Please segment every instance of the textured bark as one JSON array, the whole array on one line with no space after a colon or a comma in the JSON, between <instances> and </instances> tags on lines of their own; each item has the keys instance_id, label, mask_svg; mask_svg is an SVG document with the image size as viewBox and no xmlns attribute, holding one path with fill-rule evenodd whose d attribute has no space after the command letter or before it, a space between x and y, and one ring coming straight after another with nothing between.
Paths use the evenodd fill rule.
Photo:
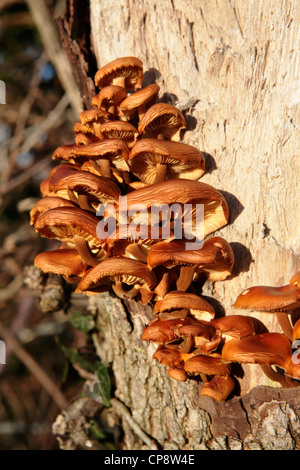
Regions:
<instances>
[{"instance_id":1,"label":"textured bark","mask_svg":"<svg viewBox=\"0 0 300 470\"><path fill-rule=\"evenodd\" d=\"M298 195L299 163L297 144L299 137L299 54L299 8L296 1L273 0L269 2L160 0L156 1L116 0L90 0L91 26L91 45L99 67L118 57L133 55L143 60L145 73L144 85L155 82L160 85L160 99L171 103L188 99L194 104L185 113L188 125L183 141L200 149L206 156L207 171L201 180L214 186L226 196L230 210L229 224L217 233L231 243L236 259L233 275L228 280L204 286L202 294L214 305L217 315L243 313L232 308L233 301L244 288L257 284L284 285L299 267L299 199ZM200 396L201 382L193 380L181 384L168 378L165 368L152 361L154 347L141 341L142 328L153 318L150 306L143 307L136 302L123 302L110 295L104 294L90 299L90 307L97 317L100 330L100 354L103 360L112 364L115 380L115 396L126 405L137 424L163 449L297 449L300 427L298 389L278 389L264 376L259 366L236 367L236 376L239 386L234 397L222 404ZM258 331L281 331L274 316L250 312ZM124 419L125 443L127 449L141 448L143 443Z\"/></svg>"}]
</instances>

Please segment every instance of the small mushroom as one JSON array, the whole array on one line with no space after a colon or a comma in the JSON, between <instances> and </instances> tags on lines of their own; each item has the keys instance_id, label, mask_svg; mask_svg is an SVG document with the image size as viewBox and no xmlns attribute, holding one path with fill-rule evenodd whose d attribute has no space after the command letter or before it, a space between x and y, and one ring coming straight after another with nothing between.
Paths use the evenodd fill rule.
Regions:
<instances>
[{"instance_id":1,"label":"small mushroom","mask_svg":"<svg viewBox=\"0 0 300 470\"><path fill-rule=\"evenodd\" d=\"M71 207L75 208L76 207L72 202L62 198L53 196L45 196L45 197L39 200L33 207L30 212L30 225L34 225L40 215L51 209L59 207Z\"/></svg>"},{"instance_id":2,"label":"small mushroom","mask_svg":"<svg viewBox=\"0 0 300 470\"><path fill-rule=\"evenodd\" d=\"M252 310L256 310L268 313L275 314L284 333L292 341L292 327L288 317L288 314L293 310L300 306L300 288L295 284L289 284L281 287L259 286L254 286L244 290L238 297L233 305L234 307Z\"/></svg>"},{"instance_id":3,"label":"small mushroom","mask_svg":"<svg viewBox=\"0 0 300 470\"><path fill-rule=\"evenodd\" d=\"M291 349L291 343L285 335L278 333L265 333L246 337L241 339L231 339L230 341L226 342L222 349L222 360L227 363L234 362L253 364L260 364L267 377L274 381L279 381L282 385L286 385L286 379L283 375L273 370L271 366L275 365L284 370L287 368L290 362L292 350Z\"/></svg>"},{"instance_id":4,"label":"small mushroom","mask_svg":"<svg viewBox=\"0 0 300 470\"><path fill-rule=\"evenodd\" d=\"M161 182L166 180L178 178L183 179L198 180L203 174L205 170L205 160L203 155L197 148L190 145L178 142L165 141L151 138L143 138L136 143L131 150L129 157L129 163L131 172L143 182L149 184Z\"/></svg>"},{"instance_id":5,"label":"small mushroom","mask_svg":"<svg viewBox=\"0 0 300 470\"><path fill-rule=\"evenodd\" d=\"M154 306L153 311L153 315L158 315L163 312L170 312L179 310L183 309L187 309L190 315L197 320L201 320L210 321L215 315L215 311L213 307L206 301L201 297L197 295L179 291L171 291L162 299L157 301Z\"/></svg>"},{"instance_id":6,"label":"small mushroom","mask_svg":"<svg viewBox=\"0 0 300 470\"><path fill-rule=\"evenodd\" d=\"M53 158L58 158L76 163L83 166L83 163L89 160L98 176L103 176L111 179L111 174L113 170L119 171L124 174L128 172L129 168L127 162L129 154L129 149L125 142L120 139L104 139L106 140L99 141L86 145L71 145L59 147L54 153Z\"/></svg>"},{"instance_id":7,"label":"small mushroom","mask_svg":"<svg viewBox=\"0 0 300 470\"><path fill-rule=\"evenodd\" d=\"M218 376L216 375L209 381L203 384L201 391L201 396L205 396L210 397L219 402L225 401L233 391L235 387L235 382L233 378L229 375L225 376Z\"/></svg>"},{"instance_id":8,"label":"small mushroom","mask_svg":"<svg viewBox=\"0 0 300 470\"><path fill-rule=\"evenodd\" d=\"M177 290L186 291L192 282L194 277L201 274L205 276L206 280L213 282L226 279L231 273L234 265L234 254L230 245L222 237L214 237L205 241L203 245L200 249L190 249L186 250L186 240L175 240L168 242L163 241L154 245L149 251L147 259L148 265L150 269L160 265L164 266L171 269L179 269L179 276L177 282Z\"/></svg>"},{"instance_id":9,"label":"small mushroom","mask_svg":"<svg viewBox=\"0 0 300 470\"><path fill-rule=\"evenodd\" d=\"M121 102L127 97L127 93L124 87L114 85L110 85L101 89L99 93L92 98L92 105L100 109L109 113L113 116L113 120L118 114L118 108Z\"/></svg>"},{"instance_id":10,"label":"small mushroom","mask_svg":"<svg viewBox=\"0 0 300 470\"><path fill-rule=\"evenodd\" d=\"M62 275L65 280L69 282L74 283L78 282L82 276L86 271L88 267L86 263L82 259L77 250L73 249L66 249L62 248L57 250L46 252L39 253L34 260L34 265L45 273L52 273Z\"/></svg>"},{"instance_id":11,"label":"small mushroom","mask_svg":"<svg viewBox=\"0 0 300 470\"><path fill-rule=\"evenodd\" d=\"M91 266L98 264L100 260L106 257L106 253L103 248L104 244L103 240L98 239L97 234L97 229L98 219L89 212L78 208L68 207L59 207L47 211L38 217L34 225L34 229L43 237L51 239L57 239L67 244L71 247L75 247L85 263Z\"/></svg>"},{"instance_id":12,"label":"small mushroom","mask_svg":"<svg viewBox=\"0 0 300 470\"><path fill-rule=\"evenodd\" d=\"M114 138L123 140L127 144L129 148L132 148L135 144L138 136L138 132L136 128L130 123L126 121L116 121L112 121L101 124L100 131L104 139Z\"/></svg>"},{"instance_id":13,"label":"small mushroom","mask_svg":"<svg viewBox=\"0 0 300 470\"><path fill-rule=\"evenodd\" d=\"M210 323L216 330L220 330L223 338L234 338L241 339L255 334L255 330L253 322L251 318L243 315L228 315L226 316L212 319Z\"/></svg>"},{"instance_id":14,"label":"small mushroom","mask_svg":"<svg viewBox=\"0 0 300 470\"><path fill-rule=\"evenodd\" d=\"M90 295L109 290L112 288L116 295L124 299L131 299L140 294L142 303L146 303L152 298L156 280L155 274L150 272L146 264L139 261L121 257L110 257L103 261L94 268L91 268L82 278L77 287L76 292L81 292Z\"/></svg>"},{"instance_id":15,"label":"small mushroom","mask_svg":"<svg viewBox=\"0 0 300 470\"><path fill-rule=\"evenodd\" d=\"M96 73L94 79L95 85L101 88L110 85L115 85L120 86L128 90L136 90L142 87L143 73L143 64L141 60L135 57L123 57L114 60L100 68Z\"/></svg>"},{"instance_id":16,"label":"small mushroom","mask_svg":"<svg viewBox=\"0 0 300 470\"><path fill-rule=\"evenodd\" d=\"M226 364L223 360L222 356L216 353L209 355L198 355L191 357L186 361L184 365L184 369L188 375L192 375L193 376L203 374L210 376L220 376L227 377L230 373L230 364Z\"/></svg>"},{"instance_id":17,"label":"small mushroom","mask_svg":"<svg viewBox=\"0 0 300 470\"><path fill-rule=\"evenodd\" d=\"M178 364L178 365L170 367L169 366L168 372L167 370L169 376L175 380L182 382L185 382L187 379L187 374L185 370L184 369L184 365L182 364Z\"/></svg>"},{"instance_id":18,"label":"small mushroom","mask_svg":"<svg viewBox=\"0 0 300 470\"><path fill-rule=\"evenodd\" d=\"M176 141L180 141L180 134L181 130L186 128L186 121L181 111L172 105L164 103L156 103L147 110L140 121L138 127L138 131L146 138L151 137L157 139L163 139Z\"/></svg>"},{"instance_id":19,"label":"small mushroom","mask_svg":"<svg viewBox=\"0 0 300 470\"><path fill-rule=\"evenodd\" d=\"M166 320L158 317L151 322L144 330L142 336L142 340L156 342L164 344L171 343L176 340L187 338L196 338L200 337L209 341L211 332L208 326L190 317L178 318L178 317ZM187 353L191 351L184 351L178 346L182 353Z\"/></svg>"},{"instance_id":20,"label":"small mushroom","mask_svg":"<svg viewBox=\"0 0 300 470\"><path fill-rule=\"evenodd\" d=\"M109 121L112 119L112 115L106 111L101 109L95 108L93 109L85 110L80 113L79 118L81 123L85 126L91 126L94 130L94 134L101 140L103 137L101 133L101 124L105 122Z\"/></svg>"},{"instance_id":21,"label":"small mushroom","mask_svg":"<svg viewBox=\"0 0 300 470\"><path fill-rule=\"evenodd\" d=\"M166 347L167 346L160 345L155 352L152 357L157 360L160 364L170 367L178 366L181 364L183 364L183 360L182 353L178 350Z\"/></svg>"},{"instance_id":22,"label":"small mushroom","mask_svg":"<svg viewBox=\"0 0 300 470\"><path fill-rule=\"evenodd\" d=\"M121 195L121 191L116 183L110 179L105 177L97 176L89 172L76 169L69 166L60 165L54 174L50 174L49 185L49 190L59 197L71 200L74 203L80 206L80 208L90 211L95 212L100 204L109 203L116 203Z\"/></svg>"},{"instance_id":23,"label":"small mushroom","mask_svg":"<svg viewBox=\"0 0 300 470\"><path fill-rule=\"evenodd\" d=\"M124 120L131 120L137 112L139 120L141 120L145 113L147 109L151 107L155 103L160 87L155 84L151 84L131 94L123 100L120 104L119 109L119 113L120 119Z\"/></svg>"}]
</instances>

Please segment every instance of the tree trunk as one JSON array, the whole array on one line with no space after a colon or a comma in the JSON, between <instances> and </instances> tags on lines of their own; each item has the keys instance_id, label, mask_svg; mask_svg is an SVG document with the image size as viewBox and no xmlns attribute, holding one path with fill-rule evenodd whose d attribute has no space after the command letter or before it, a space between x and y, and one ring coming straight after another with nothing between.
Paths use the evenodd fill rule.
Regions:
<instances>
[{"instance_id":1,"label":"tree trunk","mask_svg":"<svg viewBox=\"0 0 300 470\"><path fill-rule=\"evenodd\" d=\"M200 149L205 154L207 170L201 181L211 184L225 195L230 209L229 224L217 233L231 243L236 259L233 275L227 280L204 285L202 295L215 306L217 316L245 313L231 307L240 292L247 287L260 284L277 286L286 284L299 267L299 201L297 183L299 179L298 139L299 113L299 54L299 10L297 0L264 2L222 1L143 0L90 0L91 47L99 67L118 57L134 55L143 60L145 75L143 85L156 82L160 87L159 99L174 104L185 101L191 105L185 112L188 125L183 141ZM141 306L137 301L122 301L108 293L90 298L90 308L104 327L100 329L100 355L105 362L112 364L115 381L115 395L128 409L136 424L161 449L294 449L298 446L300 427L298 389L282 389L274 387L257 365L237 367L236 376L238 386L234 397L221 404L200 395L202 383L194 379L181 384L169 378L164 367L152 360L154 347L141 341L142 328L153 318L151 306ZM84 92L84 101L87 108L94 91L91 81L93 68L87 54L83 55L75 41L69 38L73 20L69 12L65 18L59 20L60 32ZM123 418L125 449L143 449L146 441L134 431L128 420ZM258 331L281 331L275 316L251 312Z\"/></svg>"}]
</instances>

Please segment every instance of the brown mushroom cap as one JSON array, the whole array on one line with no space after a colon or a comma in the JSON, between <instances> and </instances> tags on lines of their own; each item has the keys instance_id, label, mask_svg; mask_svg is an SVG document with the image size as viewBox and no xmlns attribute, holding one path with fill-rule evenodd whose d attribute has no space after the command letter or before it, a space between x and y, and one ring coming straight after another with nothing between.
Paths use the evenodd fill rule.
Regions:
<instances>
[{"instance_id":1,"label":"brown mushroom cap","mask_svg":"<svg viewBox=\"0 0 300 470\"><path fill-rule=\"evenodd\" d=\"M88 123L84 124L81 122L79 121L74 124L73 129L75 136L79 134L84 134L86 135L95 137L95 130L92 123Z\"/></svg>"},{"instance_id":2,"label":"brown mushroom cap","mask_svg":"<svg viewBox=\"0 0 300 470\"><path fill-rule=\"evenodd\" d=\"M115 60L105 65L99 69L96 73L94 79L96 87L97 86L100 88L110 85L115 85L122 86L127 89L136 90L142 87L143 73L143 64L141 60L135 57L122 57Z\"/></svg>"},{"instance_id":3,"label":"brown mushroom cap","mask_svg":"<svg viewBox=\"0 0 300 470\"><path fill-rule=\"evenodd\" d=\"M178 364L178 365L170 367L167 372L168 372L168 375L175 380L179 381L184 382L187 380L187 375L184 369L184 368L183 364Z\"/></svg>"},{"instance_id":4,"label":"brown mushroom cap","mask_svg":"<svg viewBox=\"0 0 300 470\"><path fill-rule=\"evenodd\" d=\"M111 114L108 112L104 110L96 108L92 108L87 110L82 111L79 115L80 122L84 125L86 125L91 124L95 122L99 123L103 123L108 121L111 120Z\"/></svg>"},{"instance_id":5,"label":"brown mushroom cap","mask_svg":"<svg viewBox=\"0 0 300 470\"><path fill-rule=\"evenodd\" d=\"M188 375L193 375L204 374L209 375L228 376L230 373L230 366L224 363L221 356L217 354L212 354L210 355L197 355L189 358L185 363L184 368Z\"/></svg>"},{"instance_id":6,"label":"brown mushroom cap","mask_svg":"<svg viewBox=\"0 0 300 470\"><path fill-rule=\"evenodd\" d=\"M58 196L71 200L83 209L96 211L99 204L106 203L113 203L118 202L118 200L121 195L121 191L116 183L109 178L97 176L89 172L76 169L69 166L61 165L54 174L50 174L49 185L49 189Z\"/></svg>"},{"instance_id":7,"label":"brown mushroom cap","mask_svg":"<svg viewBox=\"0 0 300 470\"><path fill-rule=\"evenodd\" d=\"M92 98L92 105L109 113L113 115L117 114L117 109L120 104L127 96L126 90L122 87L114 85L110 85L101 89L99 93Z\"/></svg>"},{"instance_id":8,"label":"brown mushroom cap","mask_svg":"<svg viewBox=\"0 0 300 470\"><path fill-rule=\"evenodd\" d=\"M75 208L76 207L72 202L62 198L53 196L45 196L45 197L41 199L35 204L30 212L30 225L34 225L38 217L42 214L51 209L59 207L71 207Z\"/></svg>"},{"instance_id":9,"label":"brown mushroom cap","mask_svg":"<svg viewBox=\"0 0 300 470\"><path fill-rule=\"evenodd\" d=\"M217 329L221 331L222 335L229 336L235 338L241 339L245 337L255 335L255 330L253 322L251 318L243 315L228 315L226 316L212 319L210 323Z\"/></svg>"},{"instance_id":10,"label":"brown mushroom cap","mask_svg":"<svg viewBox=\"0 0 300 470\"><path fill-rule=\"evenodd\" d=\"M206 340L210 340L210 330L206 325L190 317L187 317L182 319L178 318L174 318L169 320L162 320L161 318L157 318L148 325L145 328L142 335L142 340L163 343L169 343L177 339L188 337L201 337Z\"/></svg>"},{"instance_id":11,"label":"brown mushroom cap","mask_svg":"<svg viewBox=\"0 0 300 470\"><path fill-rule=\"evenodd\" d=\"M99 162L103 159L109 159L111 166L121 171L128 171L129 169L127 162L129 154L129 149L125 142L120 139L104 139L106 140L91 143L87 145L75 146L71 149L71 153L76 161L79 161L88 159L96 162L99 161Z\"/></svg>"},{"instance_id":12,"label":"brown mushroom cap","mask_svg":"<svg viewBox=\"0 0 300 470\"><path fill-rule=\"evenodd\" d=\"M121 118L126 117L129 121L137 111L140 119L144 115L147 104L149 107L154 104L160 88L157 84L151 84L131 94L122 101L119 106Z\"/></svg>"},{"instance_id":13,"label":"brown mushroom cap","mask_svg":"<svg viewBox=\"0 0 300 470\"><path fill-rule=\"evenodd\" d=\"M170 367L176 366L183 363L183 360L181 352L179 350L173 349L160 345L155 352L152 357L157 360L160 364Z\"/></svg>"},{"instance_id":14,"label":"brown mushroom cap","mask_svg":"<svg viewBox=\"0 0 300 470\"><path fill-rule=\"evenodd\" d=\"M146 264L139 261L120 257L112 257L103 261L95 267L90 269L82 278L77 287L76 292L82 292L90 295L99 291L107 290L112 287L117 295L121 295L125 298L131 298L136 295L142 288L150 292L155 286L156 282L156 278L155 274L150 272ZM116 290L116 285L120 283L129 285L131 289L126 292L124 289L122 292Z\"/></svg>"},{"instance_id":15,"label":"brown mushroom cap","mask_svg":"<svg viewBox=\"0 0 300 470\"><path fill-rule=\"evenodd\" d=\"M33 228L44 237L52 239L57 239L70 245L75 247L84 261L91 266L98 263L106 254L103 249L104 241L97 238L97 231L98 219L89 212L78 208L66 207L51 209L39 216Z\"/></svg>"},{"instance_id":16,"label":"brown mushroom cap","mask_svg":"<svg viewBox=\"0 0 300 470\"><path fill-rule=\"evenodd\" d=\"M180 130L186 128L186 122L184 117L180 110L170 104L162 103L156 103L147 110L140 121L138 127L138 131L146 137L158 138L161 134L165 139L179 141L180 139Z\"/></svg>"},{"instance_id":17,"label":"brown mushroom cap","mask_svg":"<svg viewBox=\"0 0 300 470\"><path fill-rule=\"evenodd\" d=\"M157 315L162 312L176 310L184 309L188 309L191 315L198 320L210 320L215 317L215 312L213 307L206 301L201 297L197 295L179 291L172 291L165 295L165 296L162 300L158 300L154 305L153 314Z\"/></svg>"},{"instance_id":18,"label":"brown mushroom cap","mask_svg":"<svg viewBox=\"0 0 300 470\"><path fill-rule=\"evenodd\" d=\"M209 381L203 384L201 391L201 396L207 396L212 398L220 402L226 400L233 391L235 387L235 382L233 378L229 375L227 376L215 376Z\"/></svg>"},{"instance_id":19,"label":"brown mushroom cap","mask_svg":"<svg viewBox=\"0 0 300 470\"><path fill-rule=\"evenodd\" d=\"M277 365L282 368L285 369L291 357L291 342L283 335L279 333L266 333L264 334L259 334L240 339L233 339L225 343L222 350L222 360L226 362L234 362L273 365Z\"/></svg>"},{"instance_id":20,"label":"brown mushroom cap","mask_svg":"<svg viewBox=\"0 0 300 470\"><path fill-rule=\"evenodd\" d=\"M271 313L281 311L288 311L300 306L300 288L295 285L290 284L288 285L279 287L261 286L254 286L244 290L238 297L233 305L234 307L239 308L255 310L258 310Z\"/></svg>"},{"instance_id":21,"label":"brown mushroom cap","mask_svg":"<svg viewBox=\"0 0 300 470\"><path fill-rule=\"evenodd\" d=\"M226 225L229 215L229 211L227 203L223 195L213 187L205 183L196 181L176 179L154 184L131 192L126 195L126 203L118 208L120 213L128 213L129 208L135 205L140 205L146 208L150 211L154 208L158 208L163 205L167 205L170 207L174 204L182 205L189 204L195 205L200 204L204 204L204 237L213 232Z\"/></svg>"},{"instance_id":22,"label":"brown mushroom cap","mask_svg":"<svg viewBox=\"0 0 300 470\"><path fill-rule=\"evenodd\" d=\"M214 237L205 241L201 249L185 249L186 241L182 240L175 240L168 242L164 241L156 244L150 248L147 259L148 265L151 268L162 265L168 268L181 267L180 275L177 286L179 290L187 290L195 275L203 273L208 281L218 281L226 279L231 273L234 265L234 254L230 245L222 237Z\"/></svg>"},{"instance_id":23,"label":"brown mushroom cap","mask_svg":"<svg viewBox=\"0 0 300 470\"><path fill-rule=\"evenodd\" d=\"M205 170L205 160L203 155L197 148L187 144L150 138L146 138L138 141L131 150L129 157L129 163L131 172L143 182L149 184L155 183L160 177L160 173L163 169L163 175L161 181L165 180L178 178L183 179L198 180L203 174Z\"/></svg>"},{"instance_id":24,"label":"brown mushroom cap","mask_svg":"<svg viewBox=\"0 0 300 470\"><path fill-rule=\"evenodd\" d=\"M81 277L87 269L87 265L81 258L77 250L73 249L64 249L62 248L57 250L46 252L39 253L34 259L34 263L37 268L41 270L45 273L52 273L60 275L69 280L75 277L75 280L78 280L77 277Z\"/></svg>"},{"instance_id":25,"label":"brown mushroom cap","mask_svg":"<svg viewBox=\"0 0 300 470\"><path fill-rule=\"evenodd\" d=\"M130 149L133 147L136 141L138 135L138 131L133 125L126 121L116 120L118 121L112 121L101 124L100 131L104 139L114 138L124 140Z\"/></svg>"}]
</instances>

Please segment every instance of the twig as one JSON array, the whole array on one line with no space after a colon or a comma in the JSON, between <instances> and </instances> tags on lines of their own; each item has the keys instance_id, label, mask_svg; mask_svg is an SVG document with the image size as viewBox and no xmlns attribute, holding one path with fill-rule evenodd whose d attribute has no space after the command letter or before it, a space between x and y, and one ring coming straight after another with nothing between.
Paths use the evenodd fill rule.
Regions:
<instances>
[{"instance_id":1,"label":"twig","mask_svg":"<svg viewBox=\"0 0 300 470\"><path fill-rule=\"evenodd\" d=\"M48 10L45 0L27 0L27 3L34 21L38 30L45 48L46 53L56 70L59 79L63 88L68 94L70 98L70 102L76 116L78 116L82 108L82 103L76 83L71 71L70 65L62 49L57 31L54 25L54 23Z\"/></svg>"},{"instance_id":2,"label":"twig","mask_svg":"<svg viewBox=\"0 0 300 470\"><path fill-rule=\"evenodd\" d=\"M0 321L0 336L4 341L11 349L13 353L30 371L40 383L47 392L52 398L60 409L65 409L68 407L68 403L63 394L49 376L45 372L42 368L28 352L22 347L17 339L5 328Z\"/></svg>"},{"instance_id":3,"label":"twig","mask_svg":"<svg viewBox=\"0 0 300 470\"><path fill-rule=\"evenodd\" d=\"M48 167L51 161L51 157L52 156L48 155L47 156L37 162L27 169L22 173L7 183L7 184L0 187L0 196L7 194L23 184L34 175L35 175L42 170L47 167Z\"/></svg>"},{"instance_id":4,"label":"twig","mask_svg":"<svg viewBox=\"0 0 300 470\"><path fill-rule=\"evenodd\" d=\"M111 406L122 415L122 417L126 420L138 437L140 437L143 442L148 446L150 450L158 450L157 446L154 442L140 427L132 417L125 405L118 400L114 398L110 400L110 402Z\"/></svg>"},{"instance_id":5,"label":"twig","mask_svg":"<svg viewBox=\"0 0 300 470\"><path fill-rule=\"evenodd\" d=\"M39 141L42 135L51 129L65 110L70 102L70 99L67 93L61 99L54 109L49 113L44 121L35 127L34 131L29 135L22 145L20 149L20 153L27 152L33 148Z\"/></svg>"}]
</instances>

